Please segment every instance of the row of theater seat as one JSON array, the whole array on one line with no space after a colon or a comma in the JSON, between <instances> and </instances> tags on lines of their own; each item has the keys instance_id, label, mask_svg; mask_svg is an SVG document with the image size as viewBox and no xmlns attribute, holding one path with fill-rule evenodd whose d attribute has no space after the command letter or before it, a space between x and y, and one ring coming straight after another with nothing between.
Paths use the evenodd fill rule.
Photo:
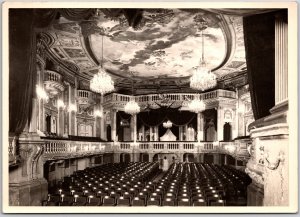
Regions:
<instances>
[{"instance_id":1,"label":"row of theater seat","mask_svg":"<svg viewBox=\"0 0 300 217\"><path fill-rule=\"evenodd\" d=\"M44 202L44 205L51 206L149 206L214 206L237 205L245 205L246 195L246 187L251 181L247 175L239 171L227 166L220 166L211 164L181 163L172 164L167 172L157 181L153 183L153 179L159 174L158 163L151 163L141 162L139 163L130 163L108 164L75 172L71 177L65 177L63 182L58 185L54 191L49 194L48 200Z\"/></svg>"}]
</instances>

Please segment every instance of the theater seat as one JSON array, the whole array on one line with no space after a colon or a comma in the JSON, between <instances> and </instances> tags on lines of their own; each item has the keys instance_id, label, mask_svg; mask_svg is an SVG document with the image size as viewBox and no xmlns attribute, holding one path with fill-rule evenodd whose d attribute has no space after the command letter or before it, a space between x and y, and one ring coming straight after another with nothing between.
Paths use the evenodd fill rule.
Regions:
<instances>
[{"instance_id":1,"label":"theater seat","mask_svg":"<svg viewBox=\"0 0 300 217\"><path fill-rule=\"evenodd\" d=\"M130 206L130 200L127 198L126 200L125 198L121 196L121 197L117 199L117 206Z\"/></svg>"},{"instance_id":2,"label":"theater seat","mask_svg":"<svg viewBox=\"0 0 300 217\"><path fill-rule=\"evenodd\" d=\"M137 197L135 197L132 201L132 206L145 206L145 200L141 198Z\"/></svg>"},{"instance_id":3,"label":"theater seat","mask_svg":"<svg viewBox=\"0 0 300 217\"><path fill-rule=\"evenodd\" d=\"M102 207L103 206L115 206L115 199L108 196L105 196L103 199Z\"/></svg>"},{"instance_id":4,"label":"theater seat","mask_svg":"<svg viewBox=\"0 0 300 217\"><path fill-rule=\"evenodd\" d=\"M160 206L160 200L156 198L149 198L147 202L147 206Z\"/></svg>"},{"instance_id":5,"label":"theater seat","mask_svg":"<svg viewBox=\"0 0 300 217\"><path fill-rule=\"evenodd\" d=\"M99 206L101 203L101 199L97 197L91 196L88 197L88 203L87 201L86 206Z\"/></svg>"},{"instance_id":6,"label":"theater seat","mask_svg":"<svg viewBox=\"0 0 300 217\"><path fill-rule=\"evenodd\" d=\"M205 200L203 199L199 199L193 202L193 206L207 206L207 204Z\"/></svg>"}]
</instances>

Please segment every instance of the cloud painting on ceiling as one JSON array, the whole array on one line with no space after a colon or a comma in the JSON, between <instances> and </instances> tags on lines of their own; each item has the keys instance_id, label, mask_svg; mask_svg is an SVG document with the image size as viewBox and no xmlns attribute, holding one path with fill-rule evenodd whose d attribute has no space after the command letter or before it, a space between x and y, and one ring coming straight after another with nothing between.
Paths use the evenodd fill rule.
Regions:
<instances>
[{"instance_id":1,"label":"cloud painting on ceiling","mask_svg":"<svg viewBox=\"0 0 300 217\"><path fill-rule=\"evenodd\" d=\"M184 77L192 75L193 67L198 66L201 56L202 48L201 35L199 29L199 24L195 18L203 16L207 23L207 27L204 31L204 47L205 59L209 68L213 69L219 66L224 59L226 52L226 44L224 35L222 30L219 26L216 17L199 11L179 10L166 10L160 14L156 12L152 14L151 10L146 10L143 15L147 20L143 26L137 30L135 30L128 26L122 24L117 20L107 19L104 15L98 19L98 26L105 29L108 35L93 34L89 37L92 50L100 62L102 58L102 36L104 42L103 54L104 58L104 68L114 73L124 76L129 76L129 71L135 72L135 76L159 78L166 77Z\"/></svg>"}]
</instances>

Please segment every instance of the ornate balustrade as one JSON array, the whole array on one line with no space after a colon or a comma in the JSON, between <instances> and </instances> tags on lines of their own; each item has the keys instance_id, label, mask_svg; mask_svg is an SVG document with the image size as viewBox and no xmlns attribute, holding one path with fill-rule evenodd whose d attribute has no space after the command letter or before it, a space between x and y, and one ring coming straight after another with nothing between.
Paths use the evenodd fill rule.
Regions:
<instances>
[{"instance_id":1,"label":"ornate balustrade","mask_svg":"<svg viewBox=\"0 0 300 217\"><path fill-rule=\"evenodd\" d=\"M155 141L149 142L98 142L76 141L72 140L35 138L34 140L24 139L20 140L20 149L28 150L28 148L37 150L44 160L62 159L79 157L99 154L104 153L123 153L121 152L130 153L211 153L225 153L230 154L228 147L234 146L235 142L200 142L186 141L164 142ZM13 151L10 147L9 156L13 156Z\"/></svg>"},{"instance_id":2,"label":"ornate balustrade","mask_svg":"<svg viewBox=\"0 0 300 217\"><path fill-rule=\"evenodd\" d=\"M58 82L62 82L62 76L57 72L49 70L46 70L45 73L45 81L51 81Z\"/></svg>"},{"instance_id":3,"label":"ornate balustrade","mask_svg":"<svg viewBox=\"0 0 300 217\"><path fill-rule=\"evenodd\" d=\"M250 157L249 148L251 147L252 143L251 139L249 138L245 138L243 139L236 139L235 141L229 142L219 142L219 151L222 153L230 155L239 160L247 161Z\"/></svg>"},{"instance_id":4,"label":"ornate balustrade","mask_svg":"<svg viewBox=\"0 0 300 217\"><path fill-rule=\"evenodd\" d=\"M95 94L90 91L86 90L77 90L77 98L78 104L83 105L90 105L95 104L96 96Z\"/></svg>"},{"instance_id":5,"label":"ornate balustrade","mask_svg":"<svg viewBox=\"0 0 300 217\"><path fill-rule=\"evenodd\" d=\"M105 96L104 99L104 104L111 104L111 103L118 106L119 105L124 105L128 102L129 102L131 98L134 98L136 102L141 103L139 104L159 102L166 100L174 101L180 103L182 103L182 101L186 101L194 99L197 96L199 96L201 100L217 100L220 98L228 98L235 99L236 95L234 91L231 91L219 89L217 90L211 91L206 93L196 94L177 93L171 94L151 94L147 95L131 96L115 93L110 94Z\"/></svg>"},{"instance_id":6,"label":"ornate balustrade","mask_svg":"<svg viewBox=\"0 0 300 217\"><path fill-rule=\"evenodd\" d=\"M45 77L44 82L45 88L50 95L50 96L54 96L58 94L64 90L64 86L62 82L62 76L58 73L54 71L49 70L45 70Z\"/></svg>"},{"instance_id":7,"label":"ornate balustrade","mask_svg":"<svg viewBox=\"0 0 300 217\"><path fill-rule=\"evenodd\" d=\"M117 152L136 152L159 153L185 153L183 152L196 153L219 152L220 150L219 146L219 142L199 142L201 143L195 142L183 141L169 142L165 142L153 141L151 142L138 142L134 143L126 142L116 142L114 145L114 151Z\"/></svg>"},{"instance_id":8,"label":"ornate balustrade","mask_svg":"<svg viewBox=\"0 0 300 217\"><path fill-rule=\"evenodd\" d=\"M70 156L74 157L86 155L92 155L100 153L110 152L113 151L112 147L112 143L108 142L88 142L80 141L60 140L43 140L42 147L43 145L44 151L44 157L47 158L59 158L63 156L64 155L66 155L66 157L70 157Z\"/></svg>"}]
</instances>

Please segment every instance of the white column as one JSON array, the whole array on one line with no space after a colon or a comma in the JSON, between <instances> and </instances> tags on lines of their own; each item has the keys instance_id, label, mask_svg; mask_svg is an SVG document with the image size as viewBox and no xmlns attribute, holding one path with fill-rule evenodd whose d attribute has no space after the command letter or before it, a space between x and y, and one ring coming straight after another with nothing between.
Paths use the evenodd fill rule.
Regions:
<instances>
[{"instance_id":1,"label":"white column","mask_svg":"<svg viewBox=\"0 0 300 217\"><path fill-rule=\"evenodd\" d=\"M116 115L117 111L114 109L112 109L111 112L111 126L112 124L111 129L111 135L112 141L115 141L116 139Z\"/></svg>"},{"instance_id":2,"label":"white column","mask_svg":"<svg viewBox=\"0 0 300 217\"><path fill-rule=\"evenodd\" d=\"M72 130L72 112L69 112L68 115L69 126L68 124L69 128L68 132L70 134L68 135L73 135ZM72 97L72 89L70 84L68 84L68 96L69 94L68 99L68 105L71 105L72 103L72 99L71 101Z\"/></svg>"},{"instance_id":3,"label":"white column","mask_svg":"<svg viewBox=\"0 0 300 217\"><path fill-rule=\"evenodd\" d=\"M153 129L151 125L149 128L150 137L150 141L153 141L152 137L153 135Z\"/></svg>"},{"instance_id":4,"label":"white column","mask_svg":"<svg viewBox=\"0 0 300 217\"><path fill-rule=\"evenodd\" d=\"M158 130L158 126L155 126L154 129L154 134L155 132L154 139L156 141L160 140L157 138L159 137L158 133L159 135Z\"/></svg>"},{"instance_id":5,"label":"white column","mask_svg":"<svg viewBox=\"0 0 300 217\"><path fill-rule=\"evenodd\" d=\"M223 133L224 117L224 111L223 107L219 106L217 112L218 113L217 118L218 118L217 121L217 140L219 141L223 140L223 135L224 131Z\"/></svg>"},{"instance_id":6,"label":"white column","mask_svg":"<svg viewBox=\"0 0 300 217\"><path fill-rule=\"evenodd\" d=\"M77 122L77 116L75 111L74 114L74 124L75 130L74 130L76 137L78 134L77 129L78 131ZM77 95L77 85L75 85L74 92L74 104L77 105L76 101ZM77 84L77 79L75 79L75 80Z\"/></svg>"},{"instance_id":7,"label":"white column","mask_svg":"<svg viewBox=\"0 0 300 217\"><path fill-rule=\"evenodd\" d=\"M232 111L233 113L232 128L232 139L234 139L238 137L238 114L237 109L236 109Z\"/></svg>"},{"instance_id":8,"label":"white column","mask_svg":"<svg viewBox=\"0 0 300 217\"><path fill-rule=\"evenodd\" d=\"M275 24L275 104L277 104L287 99L288 97L288 24L286 23L281 19L276 19Z\"/></svg>"},{"instance_id":9,"label":"white column","mask_svg":"<svg viewBox=\"0 0 300 217\"><path fill-rule=\"evenodd\" d=\"M131 128L132 132L131 134L131 138L135 144L136 140L137 142L137 116L135 113L133 116L132 114L131 120L131 124L132 124Z\"/></svg>"},{"instance_id":10,"label":"white column","mask_svg":"<svg viewBox=\"0 0 300 217\"><path fill-rule=\"evenodd\" d=\"M29 128L29 132L36 132L38 128L37 127L37 123L39 119L38 102L39 100L37 98L33 98L32 103L33 107L32 105L32 114Z\"/></svg>"},{"instance_id":11,"label":"white column","mask_svg":"<svg viewBox=\"0 0 300 217\"><path fill-rule=\"evenodd\" d=\"M182 133L186 136L185 137L184 141L187 141L187 133L188 125L185 125L184 128L184 132Z\"/></svg>"},{"instance_id":12,"label":"white column","mask_svg":"<svg viewBox=\"0 0 300 217\"><path fill-rule=\"evenodd\" d=\"M197 112L197 141L199 142L204 140L203 123L203 113L199 112L198 114Z\"/></svg>"},{"instance_id":13,"label":"white column","mask_svg":"<svg viewBox=\"0 0 300 217\"><path fill-rule=\"evenodd\" d=\"M146 126L142 125L142 131L141 129L142 133L142 137L143 139L141 140L146 141L145 134L145 127Z\"/></svg>"},{"instance_id":14,"label":"white column","mask_svg":"<svg viewBox=\"0 0 300 217\"><path fill-rule=\"evenodd\" d=\"M183 139L183 137L182 126L179 126L179 141L182 141Z\"/></svg>"}]
</instances>

